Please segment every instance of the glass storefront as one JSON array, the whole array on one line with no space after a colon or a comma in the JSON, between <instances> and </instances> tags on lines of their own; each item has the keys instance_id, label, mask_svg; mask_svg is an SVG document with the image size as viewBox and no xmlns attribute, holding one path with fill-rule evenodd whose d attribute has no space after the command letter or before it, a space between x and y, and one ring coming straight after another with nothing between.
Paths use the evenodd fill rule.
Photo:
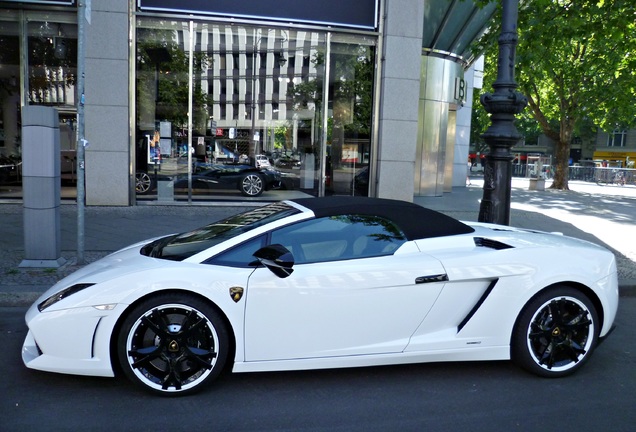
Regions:
<instances>
[{"instance_id":1,"label":"glass storefront","mask_svg":"<svg viewBox=\"0 0 636 432\"><path fill-rule=\"evenodd\" d=\"M375 61L375 37L336 34L318 31L205 22L179 21L140 17L136 23L136 87L135 142L136 190L138 200L205 199L251 199L274 200L300 196L343 195L366 195L368 191L368 167L371 144L371 126Z\"/></svg>"},{"instance_id":2,"label":"glass storefront","mask_svg":"<svg viewBox=\"0 0 636 432\"><path fill-rule=\"evenodd\" d=\"M276 200L291 197L338 195L367 195L368 191L377 36L296 28L261 26L223 22L182 20L140 15L132 24L135 36L133 85L134 101L131 110L133 128L130 156L134 166L136 200ZM73 7L68 11L0 10L0 193L0 198L22 198L21 169L21 106L33 104L51 106L58 110L60 119L60 174L63 198L76 198L76 140L77 16Z\"/></svg>"},{"instance_id":3,"label":"glass storefront","mask_svg":"<svg viewBox=\"0 0 636 432\"><path fill-rule=\"evenodd\" d=\"M63 197L75 197L75 156L76 134L75 84L77 68L77 33L76 18L74 13L0 10L0 198L22 198L21 162L21 107L25 105L43 105L55 107L59 111L60 123L60 173Z\"/></svg>"}]
</instances>

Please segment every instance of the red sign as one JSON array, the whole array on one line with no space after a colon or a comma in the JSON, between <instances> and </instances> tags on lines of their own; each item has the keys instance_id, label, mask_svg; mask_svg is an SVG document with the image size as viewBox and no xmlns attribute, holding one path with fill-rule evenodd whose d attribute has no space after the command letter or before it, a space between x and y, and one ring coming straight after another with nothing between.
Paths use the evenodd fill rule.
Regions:
<instances>
[{"instance_id":1,"label":"red sign","mask_svg":"<svg viewBox=\"0 0 636 432\"><path fill-rule=\"evenodd\" d=\"M216 136L223 136L223 129L221 128L216 128Z\"/></svg>"}]
</instances>

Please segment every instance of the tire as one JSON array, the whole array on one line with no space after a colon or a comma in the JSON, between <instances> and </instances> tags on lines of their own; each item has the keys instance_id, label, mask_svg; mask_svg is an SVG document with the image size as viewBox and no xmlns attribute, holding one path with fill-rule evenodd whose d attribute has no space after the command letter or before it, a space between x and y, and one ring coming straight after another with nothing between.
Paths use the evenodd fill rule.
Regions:
<instances>
[{"instance_id":1,"label":"tire","mask_svg":"<svg viewBox=\"0 0 636 432\"><path fill-rule=\"evenodd\" d=\"M251 197L256 197L261 195L264 189L264 180L260 175L256 174L246 174L241 180L239 184L239 189L244 196Z\"/></svg>"},{"instance_id":2,"label":"tire","mask_svg":"<svg viewBox=\"0 0 636 432\"><path fill-rule=\"evenodd\" d=\"M153 181L149 174L145 172L136 172L135 179L135 189L136 193L141 195L150 193L153 188Z\"/></svg>"},{"instance_id":3,"label":"tire","mask_svg":"<svg viewBox=\"0 0 636 432\"><path fill-rule=\"evenodd\" d=\"M124 374L132 381L151 391L170 396L189 394L199 390L216 378L224 367L228 354L229 342L227 330L223 320L217 311L206 303L194 297L180 294L162 294L144 301L133 309L124 319L117 340L117 354L119 363Z\"/></svg>"},{"instance_id":4,"label":"tire","mask_svg":"<svg viewBox=\"0 0 636 432\"><path fill-rule=\"evenodd\" d=\"M570 287L561 286L550 289L533 298L522 311L513 330L511 354L513 361L526 370L542 377L560 377L572 374L588 360L597 344L600 328L597 311L589 298L579 291Z\"/></svg>"}]
</instances>

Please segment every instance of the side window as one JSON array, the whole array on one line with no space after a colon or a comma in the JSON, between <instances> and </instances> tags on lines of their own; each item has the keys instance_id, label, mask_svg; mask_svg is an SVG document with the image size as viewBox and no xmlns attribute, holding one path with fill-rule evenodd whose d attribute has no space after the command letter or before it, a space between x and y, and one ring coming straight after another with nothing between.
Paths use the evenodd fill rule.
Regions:
<instances>
[{"instance_id":1,"label":"side window","mask_svg":"<svg viewBox=\"0 0 636 432\"><path fill-rule=\"evenodd\" d=\"M272 232L271 243L277 243L281 244L291 251L294 256L296 263L311 263L382 256L392 254L406 239L399 228L389 220L369 215L340 215L306 221L282 228Z\"/></svg>"},{"instance_id":2,"label":"side window","mask_svg":"<svg viewBox=\"0 0 636 432\"><path fill-rule=\"evenodd\" d=\"M262 235L254 239L247 241L204 261L204 264L211 264L232 267L248 267L250 263L257 259L252 254L265 245L266 236Z\"/></svg>"}]
</instances>

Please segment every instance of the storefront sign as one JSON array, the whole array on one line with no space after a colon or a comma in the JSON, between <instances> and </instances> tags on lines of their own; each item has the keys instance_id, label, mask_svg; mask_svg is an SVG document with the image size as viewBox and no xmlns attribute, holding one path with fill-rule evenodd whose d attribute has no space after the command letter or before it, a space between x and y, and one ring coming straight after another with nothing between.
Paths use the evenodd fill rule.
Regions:
<instances>
[{"instance_id":1,"label":"storefront sign","mask_svg":"<svg viewBox=\"0 0 636 432\"><path fill-rule=\"evenodd\" d=\"M138 7L144 11L156 11L194 13L245 18L257 18L288 22L299 22L315 24L322 24L369 29L373 30L377 27L378 0L248 0L240 2L233 0L138 0Z\"/></svg>"}]
</instances>

